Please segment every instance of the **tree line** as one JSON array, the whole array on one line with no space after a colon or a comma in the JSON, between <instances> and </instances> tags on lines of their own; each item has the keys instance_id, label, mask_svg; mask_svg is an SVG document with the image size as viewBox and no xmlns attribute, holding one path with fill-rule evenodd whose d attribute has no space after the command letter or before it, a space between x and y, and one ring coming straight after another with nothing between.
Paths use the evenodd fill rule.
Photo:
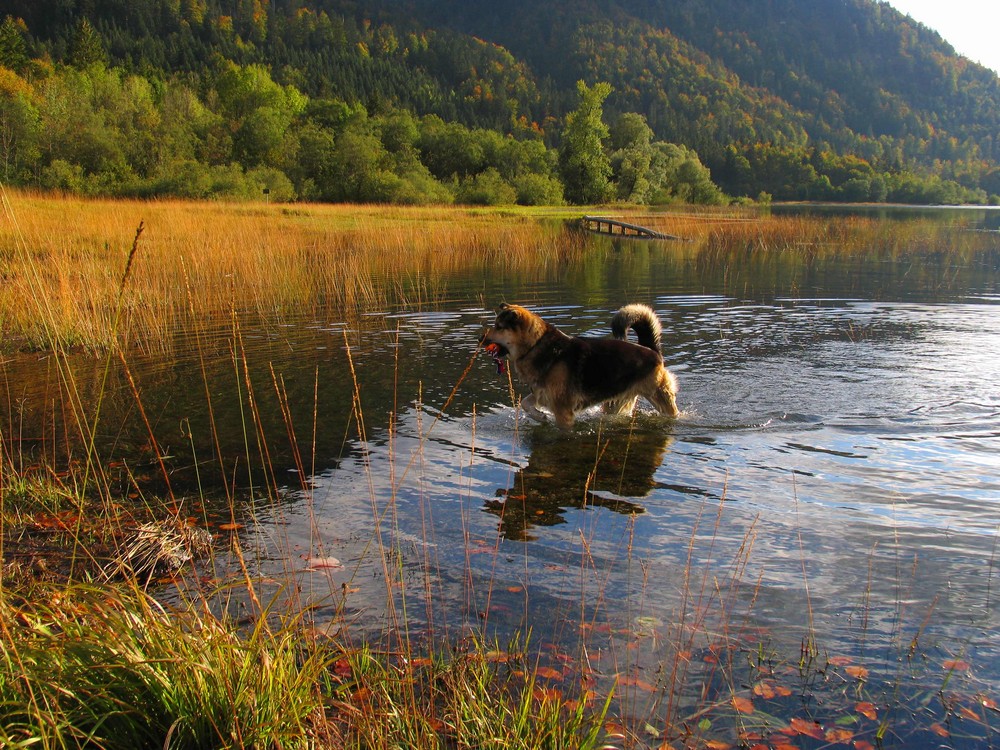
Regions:
<instances>
[{"instance_id":1,"label":"tree line","mask_svg":"<svg viewBox=\"0 0 1000 750\"><path fill-rule=\"evenodd\" d=\"M91 194L251 197L266 193L274 200L501 203L686 202L719 203L731 198L949 203L1000 201L1000 171L991 162L968 157L969 144L953 144L956 158L922 166L892 137L816 139L800 110L748 89L717 63L699 57L669 32L642 32L631 49L621 30L599 22L580 30L544 78L503 47L445 28L430 30L409 19L350 14L335 0L311 3L294 0L67 0L45 10L29 0L10 0L16 12L0 24L0 176L9 183ZM571 86L559 79L579 73Z\"/></svg>"},{"instance_id":2,"label":"tree line","mask_svg":"<svg viewBox=\"0 0 1000 750\"><path fill-rule=\"evenodd\" d=\"M91 195L268 198L277 201L303 200L360 202L554 205L619 200L638 203L675 201L722 202L726 199L692 150L656 140L641 114L623 114L609 126L602 122L602 105L611 87L579 85L580 108L569 116L559 148L548 147L539 134L506 134L389 106L372 113L364 105L337 98L310 98L290 84L278 84L264 65L222 62L213 78L196 89L180 75L154 80L105 65L99 37L85 24L72 52L75 65L51 65L24 59L21 73L0 67L0 174L6 183Z\"/></svg>"}]
</instances>

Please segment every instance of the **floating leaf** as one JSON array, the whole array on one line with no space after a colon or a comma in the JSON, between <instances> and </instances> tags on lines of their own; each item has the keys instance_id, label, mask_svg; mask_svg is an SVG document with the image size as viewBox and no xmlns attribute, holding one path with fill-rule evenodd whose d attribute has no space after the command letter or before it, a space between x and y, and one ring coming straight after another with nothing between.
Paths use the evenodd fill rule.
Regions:
<instances>
[{"instance_id":1,"label":"floating leaf","mask_svg":"<svg viewBox=\"0 0 1000 750\"><path fill-rule=\"evenodd\" d=\"M339 559L332 557L310 557L306 559L307 565L307 570L332 569L342 568L343 566Z\"/></svg>"},{"instance_id":2,"label":"floating leaf","mask_svg":"<svg viewBox=\"0 0 1000 750\"><path fill-rule=\"evenodd\" d=\"M845 666L850 664L854 661L850 657L842 656L832 656L828 658L828 663L835 666Z\"/></svg>"},{"instance_id":3,"label":"floating leaf","mask_svg":"<svg viewBox=\"0 0 1000 750\"><path fill-rule=\"evenodd\" d=\"M942 737L946 737L950 736L950 732L941 724L936 722L930 726L930 730L937 735Z\"/></svg>"},{"instance_id":4,"label":"floating leaf","mask_svg":"<svg viewBox=\"0 0 1000 750\"><path fill-rule=\"evenodd\" d=\"M753 692L760 697L769 700L779 697L789 697L792 693L791 689L775 683L771 681L766 680L757 683L753 687Z\"/></svg>"},{"instance_id":5,"label":"floating leaf","mask_svg":"<svg viewBox=\"0 0 1000 750\"><path fill-rule=\"evenodd\" d=\"M561 700L562 696L562 692L556 688L544 688L536 687L533 693L535 699L544 702L556 702Z\"/></svg>"},{"instance_id":6,"label":"floating leaf","mask_svg":"<svg viewBox=\"0 0 1000 750\"><path fill-rule=\"evenodd\" d=\"M732 699L732 703L737 712L744 714L752 714L754 711L754 706L752 701L747 698L739 696L734 696Z\"/></svg>"},{"instance_id":7,"label":"floating leaf","mask_svg":"<svg viewBox=\"0 0 1000 750\"><path fill-rule=\"evenodd\" d=\"M625 676L620 678L619 685L626 686L636 687L647 692L654 692L656 689L654 685L640 678L632 676Z\"/></svg>"},{"instance_id":8,"label":"floating leaf","mask_svg":"<svg viewBox=\"0 0 1000 750\"><path fill-rule=\"evenodd\" d=\"M551 667L543 666L536 669L536 676L545 679L563 680L564 676L563 672Z\"/></svg>"},{"instance_id":9,"label":"floating leaf","mask_svg":"<svg viewBox=\"0 0 1000 750\"><path fill-rule=\"evenodd\" d=\"M877 720L877 710L874 704L867 702L858 702L855 706L856 711L867 718L873 720Z\"/></svg>"},{"instance_id":10,"label":"floating leaf","mask_svg":"<svg viewBox=\"0 0 1000 750\"><path fill-rule=\"evenodd\" d=\"M218 529L224 531L234 531L240 529L244 525L237 523L226 523L222 524L219 524Z\"/></svg>"},{"instance_id":11,"label":"floating leaf","mask_svg":"<svg viewBox=\"0 0 1000 750\"><path fill-rule=\"evenodd\" d=\"M950 671L967 671L971 668L971 664L964 660L947 660L943 662L943 668Z\"/></svg>"},{"instance_id":12,"label":"floating leaf","mask_svg":"<svg viewBox=\"0 0 1000 750\"><path fill-rule=\"evenodd\" d=\"M822 740L824 739L824 734L820 724L812 720L795 717L789 721L789 729L791 729L793 734L803 735Z\"/></svg>"},{"instance_id":13,"label":"floating leaf","mask_svg":"<svg viewBox=\"0 0 1000 750\"><path fill-rule=\"evenodd\" d=\"M705 747L709 750L731 750L732 746L731 744L716 740L710 740L705 743Z\"/></svg>"},{"instance_id":14,"label":"floating leaf","mask_svg":"<svg viewBox=\"0 0 1000 750\"><path fill-rule=\"evenodd\" d=\"M873 744L865 740L856 740L853 744L855 750L876 750Z\"/></svg>"},{"instance_id":15,"label":"floating leaf","mask_svg":"<svg viewBox=\"0 0 1000 750\"><path fill-rule=\"evenodd\" d=\"M828 742L835 743L849 744L853 738L855 732L842 728L833 728L826 731L823 738Z\"/></svg>"},{"instance_id":16,"label":"floating leaf","mask_svg":"<svg viewBox=\"0 0 1000 750\"><path fill-rule=\"evenodd\" d=\"M845 666L845 672L852 677L861 681L867 680L869 673L867 668L859 666Z\"/></svg>"},{"instance_id":17,"label":"floating leaf","mask_svg":"<svg viewBox=\"0 0 1000 750\"><path fill-rule=\"evenodd\" d=\"M604 726L605 731L609 739L625 739L627 735L627 730L622 724L615 721L607 721Z\"/></svg>"}]
</instances>

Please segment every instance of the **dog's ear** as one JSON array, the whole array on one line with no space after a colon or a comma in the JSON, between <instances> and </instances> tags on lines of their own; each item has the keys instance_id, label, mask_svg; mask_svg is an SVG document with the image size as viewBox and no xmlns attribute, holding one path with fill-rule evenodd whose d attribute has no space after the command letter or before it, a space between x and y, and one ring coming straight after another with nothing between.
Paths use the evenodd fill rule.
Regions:
<instances>
[{"instance_id":1,"label":"dog's ear","mask_svg":"<svg viewBox=\"0 0 1000 750\"><path fill-rule=\"evenodd\" d=\"M520 317L517 309L510 305L502 303L496 316L495 327L500 328L510 328L514 327L519 323Z\"/></svg>"},{"instance_id":2,"label":"dog's ear","mask_svg":"<svg viewBox=\"0 0 1000 750\"><path fill-rule=\"evenodd\" d=\"M498 308L498 312L501 312L509 308L510 306L508 303L504 302L500 303L500 304Z\"/></svg>"}]
</instances>

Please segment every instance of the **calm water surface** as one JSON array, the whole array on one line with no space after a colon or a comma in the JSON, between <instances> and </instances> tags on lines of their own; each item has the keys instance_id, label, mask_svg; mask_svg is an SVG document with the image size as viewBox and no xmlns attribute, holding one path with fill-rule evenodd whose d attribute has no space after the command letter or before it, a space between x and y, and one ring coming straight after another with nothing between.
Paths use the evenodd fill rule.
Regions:
<instances>
[{"instance_id":1,"label":"calm water surface","mask_svg":"<svg viewBox=\"0 0 1000 750\"><path fill-rule=\"evenodd\" d=\"M276 501L255 490L245 503L243 546L270 586L313 605L318 627L350 637L402 633L454 638L481 628L502 638L528 630L572 682L583 660L606 688L617 677L622 715L661 729L667 709L697 725L701 708L748 693L749 682L764 676L793 690L776 715L814 717L827 727L846 726L873 744L879 723L849 712L856 701L900 701L909 708L892 717L886 746L993 746L998 715L981 702L1000 699L1000 622L997 536L1000 514L1000 239L989 252L950 255L949 250L884 258L832 253L807 260L763 253L711 257L683 245L595 240L592 259L534 279L514 278L500 267L492 277L447 279L448 297L430 309L373 309L355 326L333 318L292 320L284 327L244 331L240 354L250 371L274 473L284 490ZM664 320L664 359L679 377L682 417L671 423L643 409L633 420L588 415L571 434L521 418L507 381L476 348L477 339L501 300L523 303L572 334L606 335L613 310L630 300L650 303ZM212 455L201 365L194 352L140 367L145 402L175 457L178 485L194 463L185 436L193 435L199 461ZM208 380L223 453L259 460L260 448L238 428L246 381L231 357L231 337L222 335L208 347ZM6 364L9 389L23 412L41 411L23 380L28 367L44 372L45 363L20 361ZM123 456L142 441L124 405L105 428ZM994 213L956 222L955 234L993 228ZM358 429L347 349L356 370L364 430ZM289 396L290 416L283 417L273 383L276 376ZM803 645L816 644L816 658L798 671ZM292 421L301 460L289 446L287 423ZM800 747L822 747L825 741L798 736ZM852 677L854 666L868 670L865 683Z\"/></svg>"}]
</instances>

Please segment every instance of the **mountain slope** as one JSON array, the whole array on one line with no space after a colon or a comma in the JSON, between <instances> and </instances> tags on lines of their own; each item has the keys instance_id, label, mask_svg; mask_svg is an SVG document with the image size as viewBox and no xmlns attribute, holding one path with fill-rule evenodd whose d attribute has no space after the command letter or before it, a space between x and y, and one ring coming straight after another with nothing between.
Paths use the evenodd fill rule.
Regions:
<instances>
[{"instance_id":1,"label":"mountain slope","mask_svg":"<svg viewBox=\"0 0 1000 750\"><path fill-rule=\"evenodd\" d=\"M764 139L773 142L800 142L803 129L812 142L871 157L873 151L893 160L978 159L1000 161L1000 79L990 70L962 58L938 34L908 19L885 3L862 0L803 2L796 0L604 0L542 3L512 0L415 0L406 10L426 24L449 27L499 43L564 87L575 77L603 77L617 86L611 106L647 113L658 135L705 147L708 141ZM727 120L725 125L712 124L701 137L683 130L703 125L707 113ZM753 133L738 125L749 117ZM881 150L869 144L882 138Z\"/></svg>"},{"instance_id":2,"label":"mountain slope","mask_svg":"<svg viewBox=\"0 0 1000 750\"><path fill-rule=\"evenodd\" d=\"M337 137L347 112L361 107L375 117L402 110L558 147L565 116L577 105L576 82L609 82L614 89L604 106L608 123L625 113L641 113L658 139L695 149L727 193L846 200L984 200L1000 191L1000 77L960 57L936 34L876 0L351 0L6 0L0 9L25 23L5 22L0 32L0 64L29 79L40 91L51 87L50 73L102 62L149 82L153 109L163 107L165 89L183 86L200 98L218 122L198 125L200 144L184 154L220 167L232 159L247 169L262 165L294 173L275 150L251 149L237 129L247 127L242 114L220 105L218 84L232 67L261 66L276 83L307 95L312 101L304 110L271 116L296 139L318 128L325 139ZM42 150L42 166L22 165L34 174L61 159L86 176L94 170L67 150ZM145 180L150 169L130 161L128 167ZM0 80L13 97L24 85Z\"/></svg>"}]
</instances>

